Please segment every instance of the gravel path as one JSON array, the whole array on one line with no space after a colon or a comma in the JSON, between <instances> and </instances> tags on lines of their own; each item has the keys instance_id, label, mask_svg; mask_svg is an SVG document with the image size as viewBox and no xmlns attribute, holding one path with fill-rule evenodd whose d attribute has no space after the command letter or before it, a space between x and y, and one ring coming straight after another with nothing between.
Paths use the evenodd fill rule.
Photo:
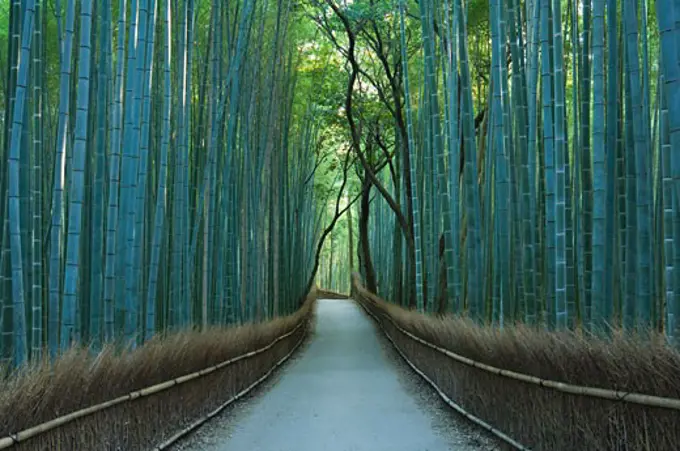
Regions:
<instances>
[{"instance_id":1,"label":"gravel path","mask_svg":"<svg viewBox=\"0 0 680 451\"><path fill-rule=\"evenodd\" d=\"M495 441L484 435L454 413L401 360L385 339L379 335L371 321L354 302L343 300L318 300L315 332L307 346L247 403L240 403L201 429L187 441L178 446L175 450L242 451L475 451L500 449Z\"/></svg>"}]
</instances>

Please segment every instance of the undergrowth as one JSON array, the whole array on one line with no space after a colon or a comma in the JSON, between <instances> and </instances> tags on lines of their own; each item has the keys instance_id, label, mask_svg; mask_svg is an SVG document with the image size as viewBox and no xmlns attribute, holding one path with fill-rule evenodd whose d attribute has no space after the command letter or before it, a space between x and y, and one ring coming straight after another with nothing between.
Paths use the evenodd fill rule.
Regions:
<instances>
[{"instance_id":1,"label":"undergrowth","mask_svg":"<svg viewBox=\"0 0 680 451\"><path fill-rule=\"evenodd\" d=\"M532 450L582 450L653 451L677 450L680 443L680 411L563 393L549 388L530 384L487 372L458 362L408 337L383 319L382 324L401 350L453 400L466 410L495 427ZM425 315L390 304L369 293L354 281L353 296L378 316L386 315L403 329L431 343L473 360L499 368L570 384L680 399L680 353L659 336L642 339L619 333L607 340L568 331L553 332L524 325L512 325L502 329L480 326L466 319Z\"/></svg>"},{"instance_id":2,"label":"undergrowth","mask_svg":"<svg viewBox=\"0 0 680 451\"><path fill-rule=\"evenodd\" d=\"M297 313L264 323L227 328L215 327L205 331L181 332L153 339L133 351L123 354L108 346L95 356L85 348L73 348L51 364L46 362L22 369L5 380L0 390L0 436L6 436L51 420L77 410L110 400L141 389L205 369L242 354L262 348L308 319L315 296L314 291ZM304 326L265 352L241 361L208 375L148 397L137 399L75 421L19 445L15 449L126 449L148 449L208 412L252 383L264 374L294 347L306 330Z\"/></svg>"},{"instance_id":3,"label":"undergrowth","mask_svg":"<svg viewBox=\"0 0 680 451\"><path fill-rule=\"evenodd\" d=\"M319 288L317 292L317 298L322 299L347 299L348 295L337 292L332 290Z\"/></svg>"}]
</instances>

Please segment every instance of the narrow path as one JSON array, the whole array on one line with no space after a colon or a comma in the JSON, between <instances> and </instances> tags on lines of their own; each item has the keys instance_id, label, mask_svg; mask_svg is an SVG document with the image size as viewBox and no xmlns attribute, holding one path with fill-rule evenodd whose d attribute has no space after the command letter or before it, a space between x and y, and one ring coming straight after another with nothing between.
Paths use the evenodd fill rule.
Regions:
<instances>
[{"instance_id":1,"label":"narrow path","mask_svg":"<svg viewBox=\"0 0 680 451\"><path fill-rule=\"evenodd\" d=\"M471 433L460 421L446 419L446 427L441 427L442 419L437 417L437 405L428 406L418 399L384 348L374 326L354 302L343 300L319 300L317 308L316 330L311 342L299 357L286 368L277 382L263 394L251 400L251 405L226 425L214 430L213 447L205 443L181 448L223 451L456 451L488 450L497 448L487 439Z\"/></svg>"}]
</instances>

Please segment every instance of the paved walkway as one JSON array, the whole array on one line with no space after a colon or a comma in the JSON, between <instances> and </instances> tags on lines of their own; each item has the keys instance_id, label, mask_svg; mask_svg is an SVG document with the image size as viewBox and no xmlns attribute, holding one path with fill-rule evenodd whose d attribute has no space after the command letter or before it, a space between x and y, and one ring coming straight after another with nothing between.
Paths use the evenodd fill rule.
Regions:
<instances>
[{"instance_id":1,"label":"paved walkway","mask_svg":"<svg viewBox=\"0 0 680 451\"><path fill-rule=\"evenodd\" d=\"M185 451L486 451L498 449L494 442L445 407L429 387L424 389L413 382L417 377L395 360L394 351L384 349L378 338L376 327L355 302L344 300L318 300L316 329L310 343L283 370L272 384L246 403L227 413L225 417L213 419L178 449Z\"/></svg>"},{"instance_id":2,"label":"paved walkway","mask_svg":"<svg viewBox=\"0 0 680 451\"><path fill-rule=\"evenodd\" d=\"M376 328L354 302L343 300L319 300L317 308L316 333L304 353L287 367L280 380L268 391L256 399L244 418L239 419L217 450L222 451L437 451L471 449L450 446L449 442L433 428L431 416L421 408L402 384L392 363L388 359L376 335Z\"/></svg>"}]
</instances>

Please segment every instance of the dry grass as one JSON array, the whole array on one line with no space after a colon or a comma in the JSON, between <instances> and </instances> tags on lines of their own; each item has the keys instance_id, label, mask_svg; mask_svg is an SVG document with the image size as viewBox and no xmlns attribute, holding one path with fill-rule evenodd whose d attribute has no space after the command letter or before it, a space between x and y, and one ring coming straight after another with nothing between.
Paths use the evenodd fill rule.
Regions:
<instances>
[{"instance_id":1,"label":"dry grass","mask_svg":"<svg viewBox=\"0 0 680 451\"><path fill-rule=\"evenodd\" d=\"M499 376L457 362L436 351L409 338L387 321L382 321L383 325L404 353L449 396L471 413L496 427L533 450L625 450L676 451L680 446L680 411L650 407L567 394ZM680 353L666 345L662 339L644 341L618 335L610 341L580 336L571 332L550 332L520 325L501 330L476 325L470 321L448 317L438 318L409 311L385 302L368 293L360 287L355 287L355 297L375 313L386 314L403 329L432 343L468 358L497 367L571 384L634 392L680 399Z\"/></svg>"},{"instance_id":2,"label":"dry grass","mask_svg":"<svg viewBox=\"0 0 680 451\"><path fill-rule=\"evenodd\" d=\"M319 288L317 292L317 297L320 299L348 299L348 295L337 292L332 290L323 289Z\"/></svg>"},{"instance_id":3,"label":"dry grass","mask_svg":"<svg viewBox=\"0 0 680 451\"><path fill-rule=\"evenodd\" d=\"M179 333L152 340L133 352L121 356L108 348L96 356L91 356L86 349L73 349L51 366L44 364L7 379L0 393L0 436L6 436L85 407L119 397L131 392L207 368L234 357L263 347L309 318L315 296L314 291L300 310L293 315L266 323L225 329L217 328L203 332ZM215 408L262 376L278 361L291 351L308 329L304 326L268 350L251 358L242 360L206 376L148 397L125 403L70 423L19 445L13 449L30 450L76 449L99 450L125 450L148 449Z\"/></svg>"}]
</instances>

